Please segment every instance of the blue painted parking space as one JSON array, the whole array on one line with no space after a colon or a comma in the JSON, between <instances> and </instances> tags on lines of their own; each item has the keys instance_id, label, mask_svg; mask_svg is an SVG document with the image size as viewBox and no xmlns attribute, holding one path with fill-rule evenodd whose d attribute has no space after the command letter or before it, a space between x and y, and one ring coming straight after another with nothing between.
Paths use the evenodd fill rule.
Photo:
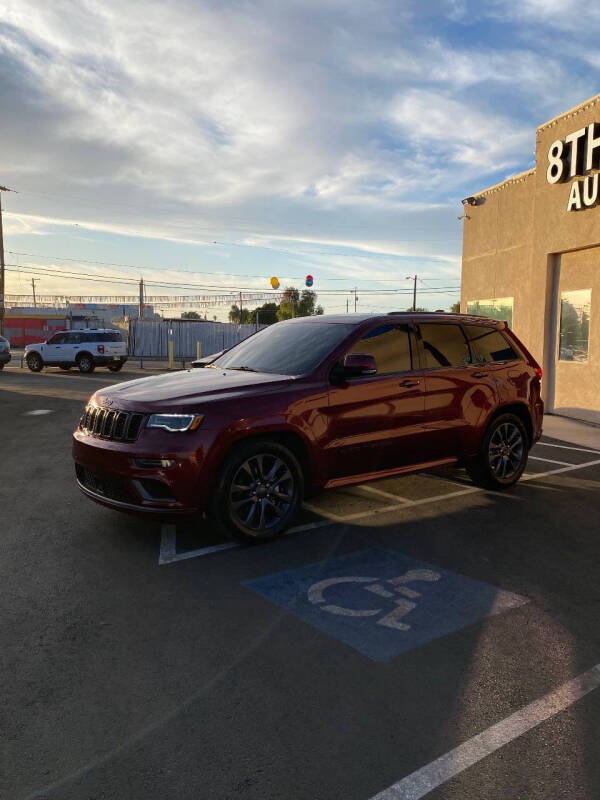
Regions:
<instances>
[{"instance_id":1,"label":"blue painted parking space","mask_svg":"<svg viewBox=\"0 0 600 800\"><path fill-rule=\"evenodd\" d=\"M490 616L523 605L528 599L471 578L453 573L439 566L416 560L401 553L377 548L370 548L264 576L242 584L324 632L354 648L373 660L386 661Z\"/></svg>"}]
</instances>

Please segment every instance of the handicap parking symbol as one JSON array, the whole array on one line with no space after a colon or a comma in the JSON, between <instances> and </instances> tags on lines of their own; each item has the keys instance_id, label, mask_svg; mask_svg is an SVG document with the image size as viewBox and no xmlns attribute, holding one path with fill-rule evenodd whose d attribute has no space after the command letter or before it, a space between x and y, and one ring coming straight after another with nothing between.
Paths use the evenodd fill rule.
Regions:
<instances>
[{"instance_id":1,"label":"handicap parking symbol","mask_svg":"<svg viewBox=\"0 0 600 800\"><path fill-rule=\"evenodd\" d=\"M418 561L401 553L375 548L370 548L248 581L244 585L324 632L344 642L374 660L387 661L402 653L454 632L487 617L524 604L528 599L496 587L427 563Z\"/></svg>"}]
</instances>

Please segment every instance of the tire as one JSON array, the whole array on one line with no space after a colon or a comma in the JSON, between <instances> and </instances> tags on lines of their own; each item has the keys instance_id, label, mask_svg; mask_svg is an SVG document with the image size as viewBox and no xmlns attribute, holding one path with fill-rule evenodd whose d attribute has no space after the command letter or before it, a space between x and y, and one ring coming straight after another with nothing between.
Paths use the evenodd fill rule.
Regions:
<instances>
[{"instance_id":1,"label":"tire","mask_svg":"<svg viewBox=\"0 0 600 800\"><path fill-rule=\"evenodd\" d=\"M95 367L92 357L86 354L83 354L77 357L77 365L80 372L85 374L89 374L94 371Z\"/></svg>"},{"instance_id":2,"label":"tire","mask_svg":"<svg viewBox=\"0 0 600 800\"><path fill-rule=\"evenodd\" d=\"M481 487L499 490L507 489L515 484L521 477L527 464L529 445L527 433L521 419L514 414L508 413L495 418L488 427L483 440L480 454L475 458L468 461L466 467L468 473L474 482Z\"/></svg>"},{"instance_id":3,"label":"tire","mask_svg":"<svg viewBox=\"0 0 600 800\"><path fill-rule=\"evenodd\" d=\"M118 372L122 369L123 365L123 362L118 362L116 363L108 364L107 366L110 371L113 372Z\"/></svg>"},{"instance_id":4,"label":"tire","mask_svg":"<svg viewBox=\"0 0 600 800\"><path fill-rule=\"evenodd\" d=\"M64 371L69 371L72 365L62 364L58 366L60 367L60 369Z\"/></svg>"},{"instance_id":5,"label":"tire","mask_svg":"<svg viewBox=\"0 0 600 800\"><path fill-rule=\"evenodd\" d=\"M40 355L34 352L29 354L26 358L26 362L29 369L33 372L40 372L44 366L43 361Z\"/></svg>"},{"instance_id":6,"label":"tire","mask_svg":"<svg viewBox=\"0 0 600 800\"><path fill-rule=\"evenodd\" d=\"M293 521L302 502L304 483L302 470L294 454L287 448L279 443L267 440L257 440L235 448L224 462L209 513L210 517L235 538L242 542L255 544L271 540L283 534Z\"/></svg>"},{"instance_id":7,"label":"tire","mask_svg":"<svg viewBox=\"0 0 600 800\"><path fill-rule=\"evenodd\" d=\"M0 362L0 371L2 371L4 367L4 363L2 362Z\"/></svg>"}]
</instances>

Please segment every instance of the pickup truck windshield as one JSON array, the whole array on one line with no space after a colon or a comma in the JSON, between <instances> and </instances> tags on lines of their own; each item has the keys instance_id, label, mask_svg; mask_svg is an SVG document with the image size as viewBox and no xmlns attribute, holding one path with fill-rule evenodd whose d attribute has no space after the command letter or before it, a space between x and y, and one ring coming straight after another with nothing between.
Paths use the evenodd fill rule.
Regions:
<instances>
[{"instance_id":1,"label":"pickup truck windshield","mask_svg":"<svg viewBox=\"0 0 600 800\"><path fill-rule=\"evenodd\" d=\"M355 326L350 323L306 322L276 323L260 331L237 345L213 363L215 367L295 376L310 373L347 336L354 330Z\"/></svg>"}]
</instances>

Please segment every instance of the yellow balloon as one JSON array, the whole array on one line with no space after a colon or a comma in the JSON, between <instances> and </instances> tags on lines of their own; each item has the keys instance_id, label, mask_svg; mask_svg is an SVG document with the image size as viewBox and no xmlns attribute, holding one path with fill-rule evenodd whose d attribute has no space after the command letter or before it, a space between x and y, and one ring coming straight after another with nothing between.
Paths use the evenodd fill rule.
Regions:
<instances>
[{"instance_id":1,"label":"yellow balloon","mask_svg":"<svg viewBox=\"0 0 600 800\"><path fill-rule=\"evenodd\" d=\"M276 277L271 277L270 282L271 285L273 289L278 289L280 285L279 279Z\"/></svg>"}]
</instances>

